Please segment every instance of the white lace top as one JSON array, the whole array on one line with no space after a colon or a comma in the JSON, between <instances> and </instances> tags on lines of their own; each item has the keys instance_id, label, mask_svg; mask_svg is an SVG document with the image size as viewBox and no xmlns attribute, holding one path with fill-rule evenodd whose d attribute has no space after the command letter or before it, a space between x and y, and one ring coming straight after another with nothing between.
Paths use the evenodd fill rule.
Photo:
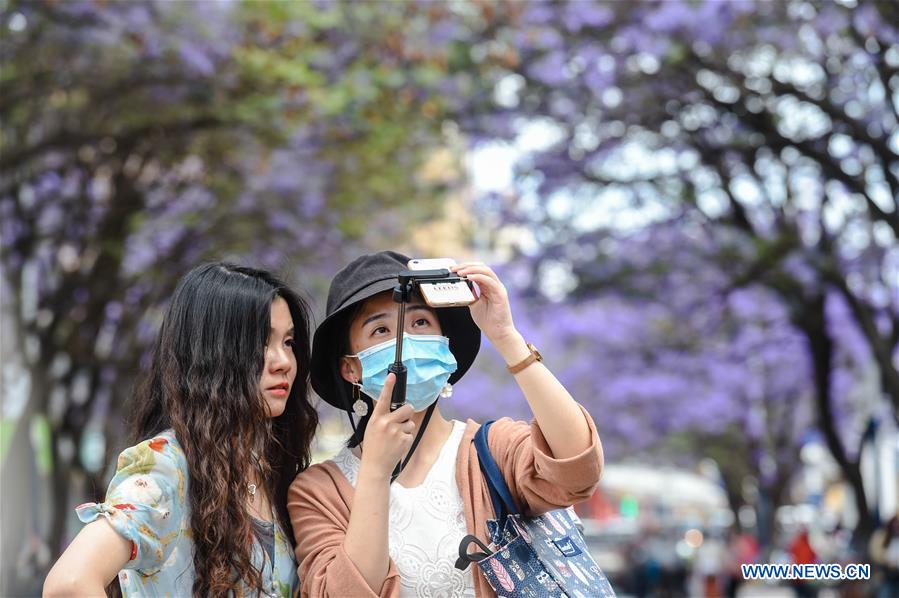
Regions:
<instances>
[{"instance_id":1,"label":"white lace top","mask_svg":"<svg viewBox=\"0 0 899 598\"><path fill-rule=\"evenodd\" d=\"M460 542L467 533L462 500L455 478L456 458L465 427L463 422L453 421L453 430L423 482L415 488L406 488L397 483L391 484L389 515L389 555L396 565L401 577L400 597L423 598L475 597L473 569L463 572L454 567ZM346 446L333 460L351 484L355 487L360 461Z\"/></svg>"}]
</instances>

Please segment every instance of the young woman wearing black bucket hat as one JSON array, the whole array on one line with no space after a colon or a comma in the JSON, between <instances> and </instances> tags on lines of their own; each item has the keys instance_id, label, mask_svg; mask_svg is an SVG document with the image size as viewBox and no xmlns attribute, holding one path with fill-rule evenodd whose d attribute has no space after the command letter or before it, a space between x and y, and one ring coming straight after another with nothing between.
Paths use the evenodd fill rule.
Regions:
<instances>
[{"instance_id":1,"label":"young woman wearing black bucket hat","mask_svg":"<svg viewBox=\"0 0 899 598\"><path fill-rule=\"evenodd\" d=\"M485 521L495 516L472 441L479 424L445 420L436 404L470 367L478 351L482 331L506 361L534 415L532 424L501 418L490 427L489 446L517 502L532 515L577 503L591 496L603 467L602 449L592 419L542 363L541 355L515 329L505 288L492 269L481 263L464 263L453 270L478 285L479 297L470 307L431 309L415 296L406 308L404 331L396 331L398 308L391 295L399 272L406 269L408 257L388 251L358 257L332 279L326 314L313 339L311 380L314 389L327 403L348 413L355 430L347 446L333 459L313 466L297 476L288 493L288 509L297 539L296 551L303 596L491 596L495 594L475 566L464 572L454 568L461 539L471 533L487 543ZM403 357L409 371L406 404L392 412L388 409L395 376L386 374L398 332L404 335Z\"/></svg>"}]
</instances>

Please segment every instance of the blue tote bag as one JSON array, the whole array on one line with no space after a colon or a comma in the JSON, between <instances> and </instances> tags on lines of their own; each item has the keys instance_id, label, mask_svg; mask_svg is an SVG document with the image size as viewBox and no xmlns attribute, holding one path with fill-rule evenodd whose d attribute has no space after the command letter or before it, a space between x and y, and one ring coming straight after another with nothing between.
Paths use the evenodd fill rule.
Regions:
<instances>
[{"instance_id":1,"label":"blue tote bag","mask_svg":"<svg viewBox=\"0 0 899 598\"><path fill-rule=\"evenodd\" d=\"M500 470L489 451L487 437L492 420L479 429L474 439L481 469L487 482L497 519L487 521L488 536L495 551L472 535L466 536L460 545L456 567L464 570L474 561L500 598L600 598L615 597L615 593L605 576L587 550L586 542L569 509L558 509L536 517L525 517L516 505ZM481 551L467 552L474 543Z\"/></svg>"}]
</instances>

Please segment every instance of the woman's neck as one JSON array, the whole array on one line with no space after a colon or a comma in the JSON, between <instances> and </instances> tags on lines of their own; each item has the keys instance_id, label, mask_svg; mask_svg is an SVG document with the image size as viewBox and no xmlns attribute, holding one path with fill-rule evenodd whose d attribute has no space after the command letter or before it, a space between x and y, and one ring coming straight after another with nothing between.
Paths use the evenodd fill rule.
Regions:
<instances>
[{"instance_id":1,"label":"woman's neck","mask_svg":"<svg viewBox=\"0 0 899 598\"><path fill-rule=\"evenodd\" d=\"M436 406L420 441L407 465L397 479L398 483L407 488L411 488L421 485L435 463L453 428L453 424L444 418L439 409ZM416 434L423 421L425 412L417 413L413 419L416 423Z\"/></svg>"},{"instance_id":2,"label":"woman's neck","mask_svg":"<svg viewBox=\"0 0 899 598\"><path fill-rule=\"evenodd\" d=\"M409 462L397 479L404 487L413 487L418 485L422 482L433 465L453 429L453 423L445 418L441 412L439 406L435 406L434 411L422 436ZM416 425L416 434L417 434L426 414L426 410L415 414L412 418ZM364 449L364 440L361 447L356 447L351 451L360 459Z\"/></svg>"},{"instance_id":3,"label":"woman's neck","mask_svg":"<svg viewBox=\"0 0 899 598\"><path fill-rule=\"evenodd\" d=\"M443 446L452 431L453 424L443 416L439 408L435 406L434 410L413 457L411 461L414 461L419 451L422 451L426 454L432 452L438 453ZM426 414L426 411L414 414L413 419L416 425L416 434L417 434Z\"/></svg>"}]
</instances>

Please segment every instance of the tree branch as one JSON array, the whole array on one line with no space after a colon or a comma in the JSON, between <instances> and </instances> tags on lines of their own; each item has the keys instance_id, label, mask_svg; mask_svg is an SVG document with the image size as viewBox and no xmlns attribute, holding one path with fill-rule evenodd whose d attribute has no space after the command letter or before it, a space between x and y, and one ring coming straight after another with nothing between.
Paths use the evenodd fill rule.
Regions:
<instances>
[{"instance_id":1,"label":"tree branch","mask_svg":"<svg viewBox=\"0 0 899 598\"><path fill-rule=\"evenodd\" d=\"M849 287L845 278L841 273L837 271L838 266L831 259L832 267L825 269L825 275L846 300L861 330L868 342L879 368L881 376L881 384L884 390L890 397L894 412L899 413L899 374L892 361L891 349L880 335L877 326L874 315L868 307Z\"/></svg>"},{"instance_id":2,"label":"tree branch","mask_svg":"<svg viewBox=\"0 0 899 598\"><path fill-rule=\"evenodd\" d=\"M772 84L774 91L784 95L792 95L804 102L814 105L827 114L835 124L839 123L845 126L851 133L854 138L871 146L880 163L893 197L899 197L899 178L893 174L888 156L899 159L890 149L886 139L877 137L870 134L864 124L848 116L845 111L840 109L829 100L818 100L810 96L806 92L788 84L772 79Z\"/></svg>"},{"instance_id":3,"label":"tree branch","mask_svg":"<svg viewBox=\"0 0 899 598\"><path fill-rule=\"evenodd\" d=\"M42 153L53 150L74 149L88 143L96 143L103 138L111 137L121 144L130 144L153 135L175 135L187 132L214 128L226 124L221 118L210 116L204 116L180 122L164 124L148 124L121 133L101 132L83 133L79 132L61 131L54 136L44 140L13 154L0 156L0 170L8 170L18 167Z\"/></svg>"},{"instance_id":4,"label":"tree branch","mask_svg":"<svg viewBox=\"0 0 899 598\"><path fill-rule=\"evenodd\" d=\"M717 99L707 90L702 91L709 102L735 116L751 128L764 136L767 146L779 152L788 147L793 147L816 162L821 168L824 175L830 179L839 181L864 198L872 219L884 222L893 230L895 235L899 238L899 208L890 214L882 209L870 196L866 190L866 183L862 177L849 175L840 168L826 152L816 148L810 141L796 141L783 136L778 132L770 112L754 113L748 110L744 103L728 104Z\"/></svg>"}]
</instances>

